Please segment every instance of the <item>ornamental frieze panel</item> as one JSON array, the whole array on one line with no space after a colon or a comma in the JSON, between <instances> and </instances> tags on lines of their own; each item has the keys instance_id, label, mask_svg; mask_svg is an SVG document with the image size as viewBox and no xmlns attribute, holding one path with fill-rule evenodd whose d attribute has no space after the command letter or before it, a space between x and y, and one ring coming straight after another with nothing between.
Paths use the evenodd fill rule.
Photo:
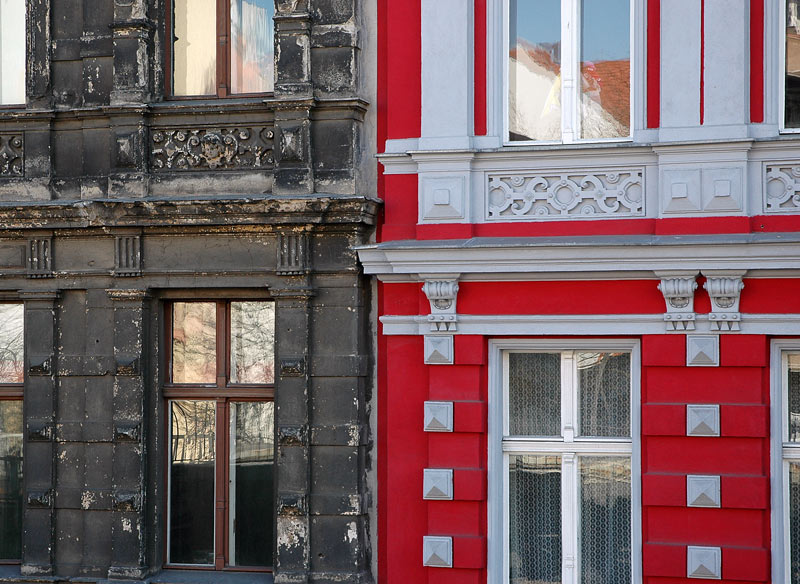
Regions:
<instances>
[{"instance_id":1,"label":"ornamental frieze panel","mask_svg":"<svg viewBox=\"0 0 800 584\"><path fill-rule=\"evenodd\" d=\"M766 182L764 190L764 213L795 213L800 212L800 164L766 165Z\"/></svg>"},{"instance_id":2,"label":"ornamental frieze panel","mask_svg":"<svg viewBox=\"0 0 800 584\"><path fill-rule=\"evenodd\" d=\"M24 139L22 134L0 134L0 177L4 178L9 177L22 177L24 174Z\"/></svg>"},{"instance_id":3,"label":"ornamental frieze panel","mask_svg":"<svg viewBox=\"0 0 800 584\"><path fill-rule=\"evenodd\" d=\"M643 168L619 170L604 170L577 172L553 172L495 175L489 177L486 206L486 221L499 221L551 219L562 219L576 217L636 217L645 215Z\"/></svg>"},{"instance_id":4,"label":"ornamental frieze panel","mask_svg":"<svg viewBox=\"0 0 800 584\"><path fill-rule=\"evenodd\" d=\"M151 166L154 171L229 170L271 169L273 165L273 152L274 132L273 127L256 127L206 128L201 129L181 128L169 128L153 130L151 137Z\"/></svg>"}]
</instances>

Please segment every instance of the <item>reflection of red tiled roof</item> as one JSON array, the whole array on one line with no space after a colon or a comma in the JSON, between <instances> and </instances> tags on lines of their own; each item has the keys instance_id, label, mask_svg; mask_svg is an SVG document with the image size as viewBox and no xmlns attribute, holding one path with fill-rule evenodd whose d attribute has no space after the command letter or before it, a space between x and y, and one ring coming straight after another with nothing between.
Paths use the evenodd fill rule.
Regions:
<instances>
[{"instance_id":1,"label":"reflection of red tiled roof","mask_svg":"<svg viewBox=\"0 0 800 584\"><path fill-rule=\"evenodd\" d=\"M585 86L588 84L589 93L593 93L596 100L597 92L599 88L599 102L602 108L609 113L612 117L625 126L629 126L630 120L630 60L617 60L615 61L602 61L591 63L582 63L581 69Z\"/></svg>"},{"instance_id":2,"label":"reflection of red tiled roof","mask_svg":"<svg viewBox=\"0 0 800 584\"><path fill-rule=\"evenodd\" d=\"M510 52L510 58L513 60L519 60L517 57L518 48L522 48L525 54L535 63L547 70L556 74L560 74L560 64L555 61L549 51L538 45L533 45L521 39L516 48L512 48Z\"/></svg>"}]
</instances>

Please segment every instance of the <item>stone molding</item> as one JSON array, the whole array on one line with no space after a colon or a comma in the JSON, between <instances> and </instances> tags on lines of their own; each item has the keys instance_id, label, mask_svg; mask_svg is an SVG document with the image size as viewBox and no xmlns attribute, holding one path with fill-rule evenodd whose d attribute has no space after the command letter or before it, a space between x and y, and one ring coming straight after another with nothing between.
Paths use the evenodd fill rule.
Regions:
<instances>
[{"instance_id":1,"label":"stone molding","mask_svg":"<svg viewBox=\"0 0 800 584\"><path fill-rule=\"evenodd\" d=\"M486 194L485 221L505 221L605 217L639 217L645 215L643 168L634 169L589 170L578 172L542 172L518 174L502 174L489 176Z\"/></svg>"},{"instance_id":2,"label":"stone molding","mask_svg":"<svg viewBox=\"0 0 800 584\"><path fill-rule=\"evenodd\" d=\"M273 151L274 131L272 127L263 127L191 128L160 128L152 132L151 165L155 172L166 171L216 170L245 170L271 168L273 163Z\"/></svg>"},{"instance_id":3,"label":"stone molding","mask_svg":"<svg viewBox=\"0 0 800 584\"><path fill-rule=\"evenodd\" d=\"M657 273L656 276L661 278L658 288L664 297L667 310L664 316L667 331L694 331L696 316L693 305L695 292L698 286L696 281L697 273Z\"/></svg>"},{"instance_id":4,"label":"stone molding","mask_svg":"<svg viewBox=\"0 0 800 584\"><path fill-rule=\"evenodd\" d=\"M763 192L764 213L769 214L794 213L800 212L800 165L789 163L785 164L767 165L765 171L765 182Z\"/></svg>"}]
</instances>

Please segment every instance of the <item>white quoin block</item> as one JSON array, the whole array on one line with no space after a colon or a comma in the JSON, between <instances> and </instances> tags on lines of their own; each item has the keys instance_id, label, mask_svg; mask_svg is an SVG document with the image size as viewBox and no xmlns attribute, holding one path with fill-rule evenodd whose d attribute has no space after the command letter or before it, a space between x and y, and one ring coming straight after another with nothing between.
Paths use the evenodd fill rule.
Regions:
<instances>
[{"instance_id":1,"label":"white quoin block","mask_svg":"<svg viewBox=\"0 0 800 584\"><path fill-rule=\"evenodd\" d=\"M424 431L429 432L453 432L453 414L454 406L453 402L427 401L424 404Z\"/></svg>"},{"instance_id":2,"label":"white quoin block","mask_svg":"<svg viewBox=\"0 0 800 584\"><path fill-rule=\"evenodd\" d=\"M424 469L423 482L423 499L428 500L453 500L453 469Z\"/></svg>"},{"instance_id":3,"label":"white quoin block","mask_svg":"<svg viewBox=\"0 0 800 584\"><path fill-rule=\"evenodd\" d=\"M721 579L721 548L715 547L688 546L687 551L687 577L691 578L712 579Z\"/></svg>"},{"instance_id":4,"label":"white quoin block","mask_svg":"<svg viewBox=\"0 0 800 584\"><path fill-rule=\"evenodd\" d=\"M716 508L721 506L720 476L692 475L687 475L687 506L692 507L709 507Z\"/></svg>"},{"instance_id":5,"label":"white quoin block","mask_svg":"<svg viewBox=\"0 0 800 584\"><path fill-rule=\"evenodd\" d=\"M719 335L687 335L687 366L706 366L711 367L719 365Z\"/></svg>"},{"instance_id":6,"label":"white quoin block","mask_svg":"<svg viewBox=\"0 0 800 584\"><path fill-rule=\"evenodd\" d=\"M706 404L687 404L687 436L697 436L714 437L720 435L720 418L719 405L714 404L710 405Z\"/></svg>"},{"instance_id":7,"label":"white quoin block","mask_svg":"<svg viewBox=\"0 0 800 584\"><path fill-rule=\"evenodd\" d=\"M432 567L453 568L453 544L452 537L436 536L423 536L423 566Z\"/></svg>"}]
</instances>

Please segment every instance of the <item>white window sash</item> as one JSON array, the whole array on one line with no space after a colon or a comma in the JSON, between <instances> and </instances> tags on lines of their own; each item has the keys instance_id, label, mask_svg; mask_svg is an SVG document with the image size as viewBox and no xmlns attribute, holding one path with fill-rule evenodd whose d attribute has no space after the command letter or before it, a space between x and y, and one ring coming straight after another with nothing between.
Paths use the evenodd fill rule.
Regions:
<instances>
[{"instance_id":1,"label":"white window sash","mask_svg":"<svg viewBox=\"0 0 800 584\"><path fill-rule=\"evenodd\" d=\"M630 88L629 135L621 137L581 139L581 105L580 60L580 0L561 0L561 102L562 108L561 131L561 140L547 140L511 141L509 122L509 71L510 19L509 0L503 0L502 70L503 88L502 94L503 104L503 145L510 146L620 142L633 141L636 107L637 107L635 74L639 57L636 48L636 4L641 0L630 0L629 25Z\"/></svg>"},{"instance_id":2,"label":"white window sash","mask_svg":"<svg viewBox=\"0 0 800 584\"><path fill-rule=\"evenodd\" d=\"M493 343L490 352L494 358L490 363L490 379L499 382L502 398L502 436L499 442L500 463L502 467L501 479L490 486L490 541L492 531L491 510L495 484L498 488L502 515L500 528L501 544L499 554L496 547L490 551L489 583L509 584L510 571L510 530L509 463L511 454L556 455L561 458L562 556L562 583L577 584L580 572L580 484L579 461L586 456L625 457L631 461L631 520L632 546L631 569L632 583L640 579L641 551L640 449L631 437L615 438L589 438L577 436L579 428L577 368L575 353L588 350L606 352L622 349L631 354L630 382L631 386L630 411L631 436L637 436L639 431L639 367L638 344L629 341L604 343L580 340L565 341L562 346L569 346L571 350L553 350L552 343L538 345L535 341L513 340ZM561 405L562 437L509 436L509 355L514 352L556 353L561 355ZM491 375L492 363L499 363L499 376ZM492 402L490 402L490 445L492 440Z\"/></svg>"}]
</instances>

